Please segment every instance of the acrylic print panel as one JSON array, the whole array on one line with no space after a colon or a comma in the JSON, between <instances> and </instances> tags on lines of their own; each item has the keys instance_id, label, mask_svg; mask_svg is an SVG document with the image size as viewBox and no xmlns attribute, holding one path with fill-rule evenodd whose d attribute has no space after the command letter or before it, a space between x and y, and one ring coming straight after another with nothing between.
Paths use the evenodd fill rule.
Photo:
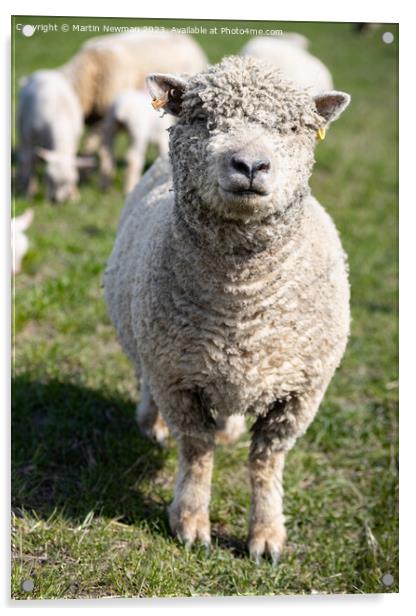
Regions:
<instances>
[{"instance_id":1,"label":"acrylic print panel","mask_svg":"<svg viewBox=\"0 0 416 616\"><path fill-rule=\"evenodd\" d=\"M19 600L118 597L167 597L398 592L397 265L397 69L399 32L397 24L375 24L16 16L12 18L13 135L12 140L14 238L12 440L12 597ZM344 270L332 224L310 200L307 187L334 221L348 258L352 319L346 351L332 379L328 377L346 336L347 298L341 291ZM263 54L271 69L258 69L248 60L231 60L222 66L221 80L191 77L245 48L247 56ZM117 236L127 264L114 255L108 268L125 196L134 189ZM156 227L145 205L152 198L156 210L163 194L165 206ZM320 402L308 388L322 377L331 382ZM284 286L282 257L297 262ZM173 78L154 78L145 92L145 75L166 72ZM138 357L150 375L137 385ZM139 270L145 282L137 302L129 303L137 290ZM120 288L129 290L121 313L116 295ZM152 307L143 321L151 330L139 329L144 305ZM330 244L339 270L327 265ZM209 498L213 438L217 443ZM173 270L184 276L173 293ZM245 427L238 415L226 416L235 410L246 412ZM158 245L154 259L142 246ZM305 211L314 221L305 233ZM175 488L179 446L181 474ZM167 161L169 133L173 173ZM309 180L312 150L317 161ZM278 87L277 65L286 85Z\"/></svg>"}]
</instances>

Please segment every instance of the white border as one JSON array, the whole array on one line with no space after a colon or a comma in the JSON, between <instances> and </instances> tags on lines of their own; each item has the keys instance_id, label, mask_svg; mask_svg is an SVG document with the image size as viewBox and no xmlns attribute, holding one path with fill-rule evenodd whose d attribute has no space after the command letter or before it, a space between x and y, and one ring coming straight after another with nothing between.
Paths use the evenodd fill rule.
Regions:
<instances>
[{"instance_id":1,"label":"white border","mask_svg":"<svg viewBox=\"0 0 416 616\"><path fill-rule=\"evenodd\" d=\"M400 22L400 118L402 127L400 152L401 156L400 192L401 202L400 234L401 296L401 330L406 333L401 340L401 404L402 414L400 435L401 487L400 595L288 597L264 598L224 598L179 600L83 600L71 601L11 602L7 599L9 595L9 532L7 527L9 518L9 443L8 394L3 405L4 428L2 432L4 440L1 457L6 478L1 508L3 523L1 537L1 596L6 609L22 610L28 608L38 611L50 607L82 610L92 608L119 610L124 607L156 612L167 608L173 613L188 607L202 612L222 607L249 613L255 608L267 611L288 610L295 614L303 610L311 616L328 612L366 614L391 615L392 609L406 611L407 604L414 605L414 548L414 458L411 454L416 424L416 411L412 387L414 379L414 333L415 303L413 295L415 262L414 251L409 250L414 243L415 197L410 192L410 183L415 174L414 135L414 95L410 88L414 85L414 27L409 5L379 0L375 3L360 1L346 3L302 1L270 4L264 7L258 3L238 3L238 8L219 0L211 0L205 4L160 0L156 3L133 3L126 0L117 0L113 11L110 4L97 3L97 8L80 0L65 3L48 0L17 0L13 2L6 0L1 7L2 57L3 86L9 78L10 14L33 15L175 18L296 21L345 21ZM0 167L0 181L6 201L3 205L2 241L7 257L2 259L0 269L3 297L8 298L10 262L8 245L9 145L6 141L4 145L5 161ZM1 304L2 315L1 366L1 392L9 392L9 310L4 298ZM0 135L9 135L9 105L7 87L2 89L4 109L0 116ZM406 285L402 282L407 280L413 284Z\"/></svg>"},{"instance_id":2,"label":"white border","mask_svg":"<svg viewBox=\"0 0 416 616\"><path fill-rule=\"evenodd\" d=\"M398 10L397 3L389 3L385 0L381 0L376 3L353 0L343 5L328 1L311 3L306 0L299 0L295 3L261 6L255 3L239 3L238 7L225 3L221 0L213 0L206 3L161 0L156 3L136 4L126 0L116 0L116 11L110 3L106 4L100 3L98 10L94 10L93 5L77 0L65 3L48 0L18 0L8 3L12 14L32 15L67 16L136 17L188 19L270 20L303 21L338 21L352 22L356 21L391 22L398 22Z\"/></svg>"}]
</instances>

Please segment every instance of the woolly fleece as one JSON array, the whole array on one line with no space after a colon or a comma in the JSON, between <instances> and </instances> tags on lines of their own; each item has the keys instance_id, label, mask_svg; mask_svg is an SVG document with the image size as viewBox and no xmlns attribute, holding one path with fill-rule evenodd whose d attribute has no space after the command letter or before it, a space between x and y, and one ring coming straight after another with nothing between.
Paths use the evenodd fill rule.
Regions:
<instances>
[{"instance_id":1,"label":"woolly fleece","mask_svg":"<svg viewBox=\"0 0 416 616\"><path fill-rule=\"evenodd\" d=\"M325 124L309 95L283 80L277 70L250 58L229 58L190 79L183 90L181 115L171 131L171 158L173 173L167 160L159 159L128 198L104 280L109 313L123 347L140 374L144 370L155 401L173 432L202 436L215 428L215 414L252 414L258 417L270 416L268 441L278 448L288 449L310 422L345 349L349 327L349 293L344 252L330 217L309 193L308 180L313 161L315 131ZM297 180L279 190L261 211L235 220L215 192L210 158L218 151L218 139L241 133L242 126L272 134L277 150L284 147ZM185 396L191 401L182 407L177 401ZM279 400L278 412L271 412Z\"/></svg>"}]
</instances>

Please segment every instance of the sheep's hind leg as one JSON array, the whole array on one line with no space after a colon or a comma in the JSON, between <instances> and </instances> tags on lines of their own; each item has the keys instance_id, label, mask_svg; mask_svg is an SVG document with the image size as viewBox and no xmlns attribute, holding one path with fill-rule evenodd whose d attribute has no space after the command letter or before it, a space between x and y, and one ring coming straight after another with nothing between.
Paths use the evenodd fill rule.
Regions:
<instances>
[{"instance_id":1,"label":"sheep's hind leg","mask_svg":"<svg viewBox=\"0 0 416 616\"><path fill-rule=\"evenodd\" d=\"M145 162L145 148L142 146L138 146L132 145L128 150L126 154L126 162L127 162L124 186L124 193L127 194L132 190L141 177Z\"/></svg>"},{"instance_id":2,"label":"sheep's hind leg","mask_svg":"<svg viewBox=\"0 0 416 616\"><path fill-rule=\"evenodd\" d=\"M215 443L221 445L226 445L234 442L241 436L245 429L245 420L243 415L232 415L227 417L221 416L216 420L217 428L215 436Z\"/></svg>"},{"instance_id":3,"label":"sheep's hind leg","mask_svg":"<svg viewBox=\"0 0 416 616\"><path fill-rule=\"evenodd\" d=\"M142 379L140 401L137 407L136 416L136 420L143 435L161 445L163 445L169 434L168 428L165 423L153 399L145 379Z\"/></svg>"}]
</instances>

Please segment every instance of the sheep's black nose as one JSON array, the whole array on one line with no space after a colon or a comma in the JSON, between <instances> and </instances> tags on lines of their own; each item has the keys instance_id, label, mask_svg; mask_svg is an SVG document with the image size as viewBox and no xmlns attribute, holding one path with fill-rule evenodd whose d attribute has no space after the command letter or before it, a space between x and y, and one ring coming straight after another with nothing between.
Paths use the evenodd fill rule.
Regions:
<instances>
[{"instance_id":1,"label":"sheep's black nose","mask_svg":"<svg viewBox=\"0 0 416 616\"><path fill-rule=\"evenodd\" d=\"M260 172L264 173L268 173L271 167L271 163L269 159L265 158L252 160L248 157L244 157L240 155L233 155L231 158L231 168L251 180Z\"/></svg>"}]
</instances>

